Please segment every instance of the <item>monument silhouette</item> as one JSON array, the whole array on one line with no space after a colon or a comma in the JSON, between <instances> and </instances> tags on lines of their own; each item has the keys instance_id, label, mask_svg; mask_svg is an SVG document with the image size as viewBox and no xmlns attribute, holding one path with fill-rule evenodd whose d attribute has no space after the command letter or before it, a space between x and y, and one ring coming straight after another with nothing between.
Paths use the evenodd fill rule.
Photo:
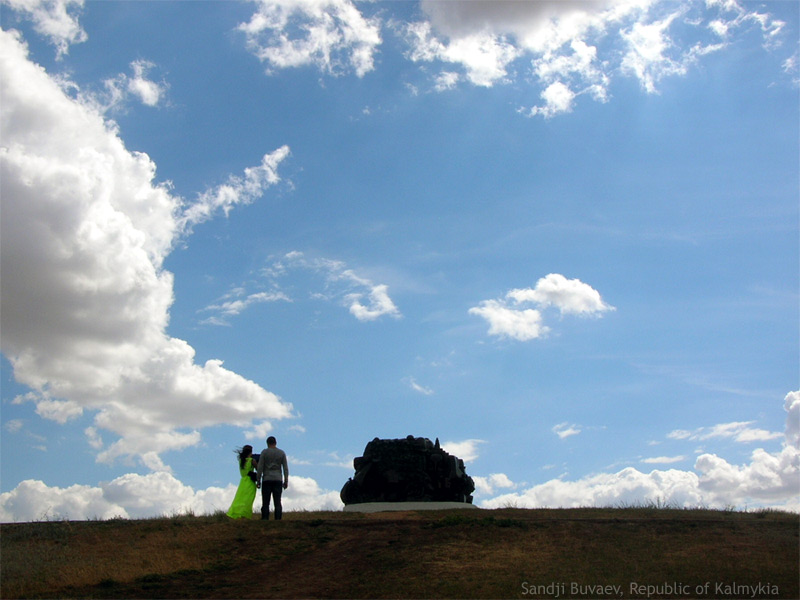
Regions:
<instances>
[{"instance_id":1,"label":"monument silhouette","mask_svg":"<svg viewBox=\"0 0 800 600\"><path fill-rule=\"evenodd\" d=\"M473 499L471 495L475 488L473 479L466 474L464 461L442 449L437 438L435 443L426 438L410 436L400 439L380 439L376 437L366 445L363 455L354 459L355 474L343 486L340 496L345 505L378 502L459 502L471 504Z\"/></svg>"}]
</instances>

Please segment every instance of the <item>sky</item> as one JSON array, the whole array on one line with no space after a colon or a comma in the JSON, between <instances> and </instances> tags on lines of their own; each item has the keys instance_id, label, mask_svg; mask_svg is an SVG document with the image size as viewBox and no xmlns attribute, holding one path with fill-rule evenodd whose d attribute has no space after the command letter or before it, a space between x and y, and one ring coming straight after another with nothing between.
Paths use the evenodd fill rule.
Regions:
<instances>
[{"instance_id":1,"label":"sky","mask_svg":"<svg viewBox=\"0 0 800 600\"><path fill-rule=\"evenodd\" d=\"M668 506L800 510L799 189L800 6L795 2L609 0L512 2L301 0L103 2L88 0L0 0L0 121L2 424L0 521L133 518L228 510L239 478L235 449L249 443L259 452L270 434L289 455L290 486L283 496L285 510L341 509L339 492L370 439L427 437L464 460L480 507Z\"/></svg>"}]
</instances>

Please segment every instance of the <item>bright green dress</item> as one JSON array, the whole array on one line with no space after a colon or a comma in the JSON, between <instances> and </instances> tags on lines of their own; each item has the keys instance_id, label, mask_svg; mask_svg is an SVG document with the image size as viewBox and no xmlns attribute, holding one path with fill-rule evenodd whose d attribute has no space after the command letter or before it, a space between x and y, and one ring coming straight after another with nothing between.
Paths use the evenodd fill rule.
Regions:
<instances>
[{"instance_id":1,"label":"bright green dress","mask_svg":"<svg viewBox=\"0 0 800 600\"><path fill-rule=\"evenodd\" d=\"M252 457L248 457L245 461L244 467L240 469L241 479L231 506L226 514L232 518L252 518L253 512L253 505L256 494L256 483L248 476L248 472L254 469Z\"/></svg>"}]
</instances>

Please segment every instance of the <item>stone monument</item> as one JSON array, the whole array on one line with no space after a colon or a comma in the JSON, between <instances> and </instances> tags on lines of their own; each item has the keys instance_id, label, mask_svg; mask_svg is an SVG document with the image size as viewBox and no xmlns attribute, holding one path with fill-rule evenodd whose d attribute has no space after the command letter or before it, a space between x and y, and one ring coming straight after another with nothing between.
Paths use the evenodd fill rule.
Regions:
<instances>
[{"instance_id":1,"label":"stone monument","mask_svg":"<svg viewBox=\"0 0 800 600\"><path fill-rule=\"evenodd\" d=\"M462 503L471 507L475 487L472 478L466 474L463 460L451 455L440 447L438 437L433 444L428 438L409 436L403 439L374 439L367 444L362 456L354 459L355 475L344 484L340 496L346 507L366 503Z\"/></svg>"}]
</instances>

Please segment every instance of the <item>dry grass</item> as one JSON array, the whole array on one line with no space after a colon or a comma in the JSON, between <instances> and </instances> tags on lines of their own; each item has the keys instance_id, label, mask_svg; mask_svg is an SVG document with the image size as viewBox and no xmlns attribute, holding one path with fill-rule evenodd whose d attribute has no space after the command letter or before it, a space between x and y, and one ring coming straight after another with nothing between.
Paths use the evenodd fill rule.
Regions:
<instances>
[{"instance_id":1,"label":"dry grass","mask_svg":"<svg viewBox=\"0 0 800 600\"><path fill-rule=\"evenodd\" d=\"M207 561L195 550L199 547L214 545L214 529L202 526L208 524L186 518L158 521L115 521L75 522L64 521L2 526L2 569L0 573L3 597L21 597L57 589L65 584L75 586L93 585L103 581L130 581L147 574L168 574L176 571L202 568Z\"/></svg>"},{"instance_id":2,"label":"dry grass","mask_svg":"<svg viewBox=\"0 0 800 600\"><path fill-rule=\"evenodd\" d=\"M721 511L629 508L619 509L530 510L516 509L363 514L335 512L286 513L282 522L232 521L221 515L209 517L181 517L135 521L62 522L2 525L1 597L8 598L32 597L93 598L432 598L577 597L609 597L592 588L590 593L570 593L599 585L618 586L624 597L642 597L631 589L631 582L653 586L675 581L692 588L692 597L721 597L715 584L762 585L763 598L798 598L798 516L780 512L744 513ZM711 583L705 596L695 591L706 582ZM658 597L688 598L682 591ZM546 592L549 584L564 585Z\"/></svg>"}]
</instances>

